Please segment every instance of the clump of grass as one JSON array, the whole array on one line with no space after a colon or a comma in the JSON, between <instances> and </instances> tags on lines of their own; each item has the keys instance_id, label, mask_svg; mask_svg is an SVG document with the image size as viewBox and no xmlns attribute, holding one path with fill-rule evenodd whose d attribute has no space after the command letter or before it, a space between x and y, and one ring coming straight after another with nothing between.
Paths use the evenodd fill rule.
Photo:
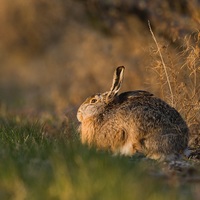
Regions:
<instances>
[{"instance_id":1,"label":"clump of grass","mask_svg":"<svg viewBox=\"0 0 200 200\"><path fill-rule=\"evenodd\" d=\"M155 73L156 71L156 78L157 82L161 87L161 91L163 98L167 100L169 104L177 109L184 117L187 123L190 130L189 145L190 148L198 149L200 146L200 134L199 130L200 126L199 116L200 114L199 110L200 102L199 104L200 92L200 84L198 83L200 79L200 74L199 69L200 63L199 59L200 53L199 40L200 42L200 37L199 31L191 44L191 38L185 38L185 44L180 55L177 60L171 55L166 46L160 47L154 34L151 28L150 22L148 22L149 28L154 41L158 52L154 51L157 56L154 64L152 68ZM163 55L166 55L166 62Z\"/></svg>"},{"instance_id":2,"label":"clump of grass","mask_svg":"<svg viewBox=\"0 0 200 200\"><path fill-rule=\"evenodd\" d=\"M153 57L152 55L153 61L150 69L154 72L153 76L157 83L157 92L159 91L161 97L178 110L182 115L186 121L190 129L191 135L197 135L198 137L199 132L198 130L200 126L200 101L199 103L200 95L200 49L199 45L200 41L200 33L198 32L191 36L187 36L184 40L184 44L179 52L175 54L175 52L170 52L169 47L165 45L160 45L157 41L150 26L150 30L156 45L156 49L153 49Z\"/></svg>"}]
</instances>

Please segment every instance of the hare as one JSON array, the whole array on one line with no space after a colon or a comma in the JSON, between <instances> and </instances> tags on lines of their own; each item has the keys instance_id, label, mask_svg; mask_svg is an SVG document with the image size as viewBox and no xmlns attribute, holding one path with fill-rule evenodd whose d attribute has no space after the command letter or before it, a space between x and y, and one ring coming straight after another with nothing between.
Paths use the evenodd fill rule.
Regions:
<instances>
[{"instance_id":1,"label":"hare","mask_svg":"<svg viewBox=\"0 0 200 200\"><path fill-rule=\"evenodd\" d=\"M134 155L137 151L152 159L163 160L167 160L172 158L176 159L187 149L188 139L188 128L185 122L179 113L172 107L162 100L156 97L152 94L146 91L138 90L125 92L118 95L123 79L125 67L120 65L115 71L112 86L109 92L102 93L98 93L91 96L86 99L79 108L77 113L77 117L81 124L79 128L82 142L87 144L96 146L99 149L109 150L115 154L120 154L130 156Z\"/></svg>"}]
</instances>

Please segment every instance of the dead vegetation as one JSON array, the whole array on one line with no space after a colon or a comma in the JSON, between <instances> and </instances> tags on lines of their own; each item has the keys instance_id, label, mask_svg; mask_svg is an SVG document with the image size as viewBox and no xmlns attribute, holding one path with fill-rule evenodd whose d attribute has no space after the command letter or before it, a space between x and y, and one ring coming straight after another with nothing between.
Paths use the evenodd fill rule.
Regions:
<instances>
[{"instance_id":1,"label":"dead vegetation","mask_svg":"<svg viewBox=\"0 0 200 200\"><path fill-rule=\"evenodd\" d=\"M153 81L157 80L156 82L158 87L157 89L160 96L177 109L182 115L187 122L190 129L191 138L190 143L191 146L196 146L196 147L200 145L199 135L200 121L199 122L200 114L200 67L200 45L200 33L198 33L192 38L189 36L184 38L184 45L179 53L174 55L169 50L167 46L161 46L156 42L156 48L151 49L152 56L153 60L152 65L149 69L154 76Z\"/></svg>"}]
</instances>

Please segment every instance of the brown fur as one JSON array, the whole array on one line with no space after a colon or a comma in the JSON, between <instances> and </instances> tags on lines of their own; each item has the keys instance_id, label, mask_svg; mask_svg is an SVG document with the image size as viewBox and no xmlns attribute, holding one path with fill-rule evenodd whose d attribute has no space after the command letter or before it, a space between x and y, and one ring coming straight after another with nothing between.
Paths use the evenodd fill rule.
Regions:
<instances>
[{"instance_id":1,"label":"brown fur","mask_svg":"<svg viewBox=\"0 0 200 200\"><path fill-rule=\"evenodd\" d=\"M115 153L119 153L131 156L136 152L140 152L153 159L166 159L171 156L175 157L183 153L183 151L187 148L188 138L188 129L186 124L180 115L176 110L160 99L145 91L132 91L123 93L117 96L117 94L122 82L124 68L118 69L113 79L113 86L111 87L111 91L101 94L94 95L87 99L80 107L78 111L78 118L81 123L81 138L82 142L97 146L97 148L110 150ZM107 94L113 98L108 98Z\"/></svg>"}]
</instances>

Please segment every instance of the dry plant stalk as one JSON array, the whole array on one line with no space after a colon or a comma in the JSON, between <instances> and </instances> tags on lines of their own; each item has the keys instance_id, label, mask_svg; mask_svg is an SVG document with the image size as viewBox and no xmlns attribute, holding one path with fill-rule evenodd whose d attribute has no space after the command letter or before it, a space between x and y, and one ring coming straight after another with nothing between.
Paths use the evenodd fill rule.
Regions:
<instances>
[{"instance_id":1,"label":"dry plant stalk","mask_svg":"<svg viewBox=\"0 0 200 200\"><path fill-rule=\"evenodd\" d=\"M148 25L152 36L157 48L160 58L162 64L166 77L170 93L171 93L171 105L174 106L173 93L169 78L168 71L167 73L167 68L164 61L162 54L160 50L160 48L157 41L155 36L152 30L150 23L150 21L148 21Z\"/></svg>"},{"instance_id":2,"label":"dry plant stalk","mask_svg":"<svg viewBox=\"0 0 200 200\"><path fill-rule=\"evenodd\" d=\"M162 97L167 101L171 100L170 104L176 108L179 111L186 121L189 127L192 141L191 144L195 139L200 147L200 33L198 32L192 36L185 37L184 44L181 48L181 52L177 53L177 55L173 54L165 45L165 48L159 48L159 45L151 29L150 30L156 44L157 50L155 54L155 50L153 56L154 61L150 70L154 72L154 84L156 81L159 85L159 89L163 96Z\"/></svg>"}]
</instances>

